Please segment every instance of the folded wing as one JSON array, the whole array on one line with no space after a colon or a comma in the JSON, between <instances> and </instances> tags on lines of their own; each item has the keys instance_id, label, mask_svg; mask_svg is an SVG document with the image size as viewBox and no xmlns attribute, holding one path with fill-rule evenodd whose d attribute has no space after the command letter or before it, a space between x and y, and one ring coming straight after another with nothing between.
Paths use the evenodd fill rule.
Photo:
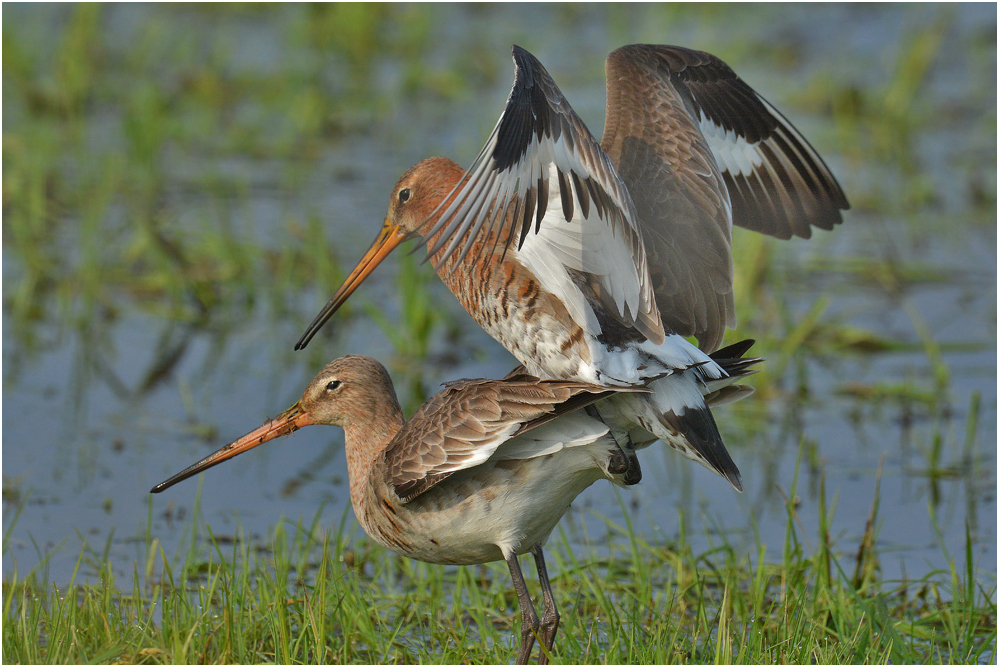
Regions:
<instances>
[{"instance_id":1,"label":"folded wing","mask_svg":"<svg viewBox=\"0 0 1000 668\"><path fill-rule=\"evenodd\" d=\"M541 381L530 376L520 375L508 380L472 380L453 383L433 397L418 410L397 434L386 450L385 459L391 483L398 496L406 503L456 472L487 462L507 441L611 394L608 389L600 386L568 381ZM545 439L531 441L525 439L525 444L519 441L516 456L509 454L500 457L525 459L548 454L554 444ZM578 438L589 429L575 425L565 434L569 442Z\"/></svg>"}]
</instances>

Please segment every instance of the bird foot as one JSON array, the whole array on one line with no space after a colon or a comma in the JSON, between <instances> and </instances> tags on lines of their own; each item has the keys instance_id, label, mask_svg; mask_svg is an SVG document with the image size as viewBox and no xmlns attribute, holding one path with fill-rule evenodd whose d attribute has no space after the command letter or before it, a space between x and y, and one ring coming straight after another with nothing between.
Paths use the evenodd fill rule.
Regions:
<instances>
[{"instance_id":1,"label":"bird foot","mask_svg":"<svg viewBox=\"0 0 1000 668\"><path fill-rule=\"evenodd\" d=\"M560 621L560 615L554 611L552 615L544 614L539 627L539 638L540 648L538 658L538 665L544 665L548 664L551 652Z\"/></svg>"},{"instance_id":2,"label":"bird foot","mask_svg":"<svg viewBox=\"0 0 1000 668\"><path fill-rule=\"evenodd\" d=\"M608 472L612 474L621 474L627 471L629 467L628 457L625 454L621 449L615 449L611 451L607 466Z\"/></svg>"},{"instance_id":3,"label":"bird foot","mask_svg":"<svg viewBox=\"0 0 1000 668\"><path fill-rule=\"evenodd\" d=\"M635 455L632 455L629 462L629 467L625 472L623 478L624 482L628 485L634 485L641 481L642 473L638 459Z\"/></svg>"},{"instance_id":4,"label":"bird foot","mask_svg":"<svg viewBox=\"0 0 1000 668\"><path fill-rule=\"evenodd\" d=\"M536 617L534 629L526 620L523 619L521 635L521 645L519 649L516 663L520 665L525 665L529 662L530 656L538 631L538 621ZM544 651L542 651L539 660L541 662L544 655Z\"/></svg>"},{"instance_id":5,"label":"bird foot","mask_svg":"<svg viewBox=\"0 0 1000 668\"><path fill-rule=\"evenodd\" d=\"M623 476L623 482L627 485L633 485L639 482L642 478L642 474L639 462L637 457L634 453L627 454L619 448L611 452L607 466L607 470L611 474Z\"/></svg>"}]
</instances>

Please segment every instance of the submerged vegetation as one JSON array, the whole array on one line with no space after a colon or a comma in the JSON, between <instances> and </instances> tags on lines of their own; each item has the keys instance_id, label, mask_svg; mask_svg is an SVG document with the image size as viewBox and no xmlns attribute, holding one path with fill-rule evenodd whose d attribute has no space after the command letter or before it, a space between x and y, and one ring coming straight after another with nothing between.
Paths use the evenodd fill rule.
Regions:
<instances>
[{"instance_id":1,"label":"submerged vegetation","mask_svg":"<svg viewBox=\"0 0 1000 668\"><path fill-rule=\"evenodd\" d=\"M351 299L305 354L292 355L292 344L376 230L390 186L402 169L433 152L471 161L494 122L509 80L508 46L587 33L552 52L552 72L584 117L603 54L623 43L671 41L714 51L750 81L773 69L766 96L791 115L840 176L853 208L841 229L805 242L781 243L735 229L737 338L757 338L753 353L767 358L753 397L727 409L719 424L737 459L794 474L759 484L779 500L779 539L748 528L750 546L739 546L708 516L682 512L665 536L634 530L632 507L601 520L606 534L580 537L577 509L556 529L550 566L564 622L553 660L570 663L861 663L996 662L996 570L983 546L995 540L995 473L996 399L980 381L995 379L996 179L996 25L973 26L955 7L803 8L771 22L783 9L706 6L547 6L512 33L493 14L512 8L361 4L306 6L6 6L3 37L4 468L3 658L10 663L508 662L516 642L517 604L504 566L441 568L397 557L365 540L346 509L335 531L320 521L275 524L267 536L221 528L189 506L150 509L146 522L117 512L146 498L151 445L222 440L220 412L259 393L284 409L281 382L310 377L321 365L358 342L382 347L408 413L445 380L490 354L417 252L386 264L385 279ZM934 562L912 577L885 576L897 546L879 539L895 522L876 472L886 451L885 476L914 486L907 508L931 528ZM814 55L793 24L809 11L848 11L848 20L890 27L871 59ZM36 540L33 513L93 494L85 482L108 474L107 449L134 457L99 499L100 532L81 526L54 541ZM78 487L52 492L15 457L24 446L80 469ZM846 516L839 482L861 476L876 490L868 514ZM324 474L334 443L284 485L282 498ZM25 427L32 410L61 427L39 433L63 446L48 451ZM826 409L847 426L836 438L807 425ZM131 420L143 423L131 431L94 428ZM28 544L34 560L13 558L16 543ZM165 396L176 403L177 416L159 416ZM751 490L741 501L764 506Z\"/></svg>"}]
</instances>

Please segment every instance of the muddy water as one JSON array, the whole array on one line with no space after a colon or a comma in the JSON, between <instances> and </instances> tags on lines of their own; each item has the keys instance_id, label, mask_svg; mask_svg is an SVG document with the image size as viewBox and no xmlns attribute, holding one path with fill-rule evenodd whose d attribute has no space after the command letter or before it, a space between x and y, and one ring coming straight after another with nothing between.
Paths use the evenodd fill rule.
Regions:
<instances>
[{"instance_id":1,"label":"muddy water","mask_svg":"<svg viewBox=\"0 0 1000 668\"><path fill-rule=\"evenodd\" d=\"M996 408L995 11L988 7L888 7L791 7L671 14L648 8L435 8L422 15L424 70L447 90L449 73L470 53L487 73L461 92L402 96L369 120L353 124L309 158L173 150L161 155L171 196L159 204L181 229L211 229L228 221L262 249L300 242L287 236L288 221L322 220L332 255L344 266L359 258L380 224L390 186L406 167L424 156L442 154L470 163L502 108L510 80L509 45L515 41L538 55L596 134L603 123L603 56L617 45L640 41L682 44L723 54L746 79L794 120L827 158L855 206L842 228L807 241L769 242L772 285L760 293L770 318L743 315L736 336L768 339L765 391L716 415L744 477L744 494L664 448L645 451L643 484L617 498L603 482L583 493L562 525L572 539L601 550L606 518L621 523L623 506L638 531L660 541L678 535L681 513L696 550L727 541L755 555L758 539L773 559L780 555L797 467L797 518L804 543L816 546L821 484L834 511L830 537L850 567L879 485L877 540L884 577L920 577L962 556L968 527L979 571L996 578ZM337 317L303 355L290 348L334 285L311 285L273 297L264 267L253 307L236 317L223 306L197 327L119 294L107 295L108 310L69 324L57 314L22 324L9 307L25 276L26 250L4 231L3 456L4 576L43 565L54 582L68 582L81 551L97 560L106 552L116 574L128 578L149 534L163 543L169 556L187 536L200 487L200 512L218 537L242 531L261 538L280 517L310 520L320 507L324 523L336 525L349 502L341 436L337 429L310 428L151 498L149 487L289 406L322 363L347 352L370 354L429 392L454 377L503 376L515 362L469 319L440 284L429 283L433 301L444 313L425 360L401 360L388 337L362 309ZM111 44L133 45L156 20L166 33L191 31L202 44L216 44L233 72L286 67L310 53L295 36L305 20L298 8L203 19L181 11L125 6L107 9L99 18ZM916 166L905 169L871 148L887 124L852 131L832 121L818 81L874 99L889 86L914 33L939 25L944 37L922 86L907 147ZM17 25L38 49L66 32L67 10L22 6L4 12L4 36ZM381 268L357 295L398 323L397 260ZM782 337L818 307L824 328L783 356ZM33 111L5 87L3 126L6 144ZM394 87L410 73L403 58L385 57L369 74L379 85ZM238 187L223 196L197 183L222 176ZM101 136L116 122L95 113L86 131ZM992 61L973 48L993 34ZM80 243L69 224L60 244ZM908 196L917 181L931 196ZM968 437L973 402L980 406ZM112 203L107 218L124 215ZM80 216L54 207L56 216Z\"/></svg>"}]
</instances>

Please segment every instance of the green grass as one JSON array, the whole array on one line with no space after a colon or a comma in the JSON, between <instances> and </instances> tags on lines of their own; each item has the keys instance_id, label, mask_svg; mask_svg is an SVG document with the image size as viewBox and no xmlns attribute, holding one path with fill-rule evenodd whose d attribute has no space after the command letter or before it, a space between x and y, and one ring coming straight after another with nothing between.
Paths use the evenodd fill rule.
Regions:
<instances>
[{"instance_id":1,"label":"green grass","mask_svg":"<svg viewBox=\"0 0 1000 668\"><path fill-rule=\"evenodd\" d=\"M347 137L375 133L401 107L428 99L473 103L469 88L509 78L509 61L471 42L459 63L431 60L438 8L337 5L284 10L268 7L160 7L128 43L112 39L99 4L68 7L47 41L27 27L4 25L3 241L12 272L5 275L4 314L12 326L6 380L15 385L18 367L71 338L80 351L68 380L84 395L87 369L101 366L122 315L138 310L163 325L155 361L137 384L143 390L168 375L188 340L177 329L207 329L220 350L228 332L266 307L277 326L293 320L288 348L319 305L294 300L308 286L326 297L344 275L340 262L354 262L332 243L330 212L283 213L265 224L282 243L268 248L244 213L255 187L307 199L301 185ZM279 524L263 544L226 540L195 522L187 545L171 556L150 536L132 577L117 582L106 564L107 547L81 543L79 567L97 584L49 583L43 554L32 573L13 573L3 582L3 655L6 662L444 662L507 663L513 655L518 608L504 565L444 569L396 557L343 527L334 530ZM828 529L834 509L823 508L821 526L802 529L789 502L788 529L776 564L758 544L752 559L725 543L696 553L684 530L667 544L649 540L607 519L611 545L591 543L582 552L559 530L547 550L563 619L554 659L564 662L996 662L995 566L973 564L971 538L964 555L948 555L949 568L906 583L879 579L876 498L859 545L834 545ZM869 87L831 64L781 108L798 117L807 108L833 129L808 134L824 155L836 155L854 209L847 224L873 226L895 216L907 221L894 245L940 243L943 230L992 227L996 211L995 175L979 157L995 153L996 113L988 86L955 99L925 94L926 83L949 50L962 49L978 81L995 76L995 36L946 48L953 10L946 8L911 28ZM763 430L765 400L780 395L783 370L806 402L815 391L804 377L804 361L920 350L928 362L928 374L834 388L880 419L896 404L934 420L916 439L927 466L911 475L930 484L980 468L975 427L996 409L955 393L943 353L978 342L936 341L920 312L909 310L912 332L903 342L852 326L836 313L838 294L869 288L900 297L914 286L955 280L955 271L862 249L782 266L793 252L758 235L734 231L738 338L753 335L768 364L752 379L758 398L737 405L727 428ZM435 335L454 336L455 326L430 297L427 267L397 251L401 314L391 322L356 295L338 317L367 316L398 353L391 366L410 409L424 398L422 380ZM272 70L252 70L234 63L228 21L264 14L290 57ZM951 158L957 179L942 179L920 161L919 141L945 123L966 125L974 148ZM666 14L637 38L633 8L605 8L619 41L658 41L666 25L691 11L704 23L734 10L717 6L649 9ZM747 36L725 54L736 68L758 58L794 73L795 46L770 47ZM788 292L819 275L826 281L816 303L792 313ZM270 178L263 184L226 168L268 160ZM949 433L942 415L968 402L964 431ZM219 29L204 44L185 25L213 21ZM16 509L31 494L5 478L4 491ZM963 195L961 211L936 207L952 187ZM390 86L373 75L388 63L401 70ZM344 190L365 174L334 178L329 187ZM313 367L328 361L320 346L308 350ZM823 466L808 442L804 462ZM591 9L564 5L567 20ZM986 115L970 113L986 96ZM481 139L464 137L473 152Z\"/></svg>"},{"instance_id":2,"label":"green grass","mask_svg":"<svg viewBox=\"0 0 1000 668\"><path fill-rule=\"evenodd\" d=\"M4 22L4 108L8 115L3 144L4 239L21 271L5 293L18 337L31 346L32 325L44 319L71 325L125 303L177 321L205 325L205 314L214 309L234 319L246 318L260 289L260 271L281 269L267 285L286 293L329 278L328 239L314 216L266 222L290 242L274 253L261 251L250 221L233 217L231 204L245 204L256 183L228 170L225 161L286 160L264 189L296 189L347 133L365 133L409 97L427 92L407 79L394 87L373 85L371 70L385 60L416 63L427 47L427 14L375 4L320 7L272 13L277 37L296 56L280 60L272 73L234 63L228 31L219 30L209 46L195 43L196 36L183 27L193 13L210 22L215 18L209 8L163 9L134 32L131 40L115 40L105 28L106 9L94 4L66 8L62 23L49 15L49 40L31 40L42 19L23 31ZM214 208L188 207L186 221L177 220L179 201L208 201Z\"/></svg>"},{"instance_id":3,"label":"green grass","mask_svg":"<svg viewBox=\"0 0 1000 668\"><path fill-rule=\"evenodd\" d=\"M103 555L83 545L78 564L95 570L99 584L50 585L39 568L24 576L15 573L3 583L3 656L8 663L507 663L512 659L519 620L516 599L504 564L445 568L398 557L363 538L350 540L355 529L345 514L338 528L323 531L315 519L311 525L279 523L262 545L214 535L210 527L193 522L190 542L171 557L147 534L144 562L135 564L130 583L116 583ZM834 512L822 504L817 537L803 534L791 502L780 561L767 561L765 544L758 544L754 555L739 552L724 541L699 554L693 550L681 519L679 536L665 545L634 534L623 503L624 526L605 518L607 540L581 550L558 528L547 550L563 620L552 659L567 663L996 663L996 584L977 579L970 537L962 561L916 581L879 580L875 530L879 508L877 488L860 545L834 546L828 530Z\"/></svg>"}]
</instances>

